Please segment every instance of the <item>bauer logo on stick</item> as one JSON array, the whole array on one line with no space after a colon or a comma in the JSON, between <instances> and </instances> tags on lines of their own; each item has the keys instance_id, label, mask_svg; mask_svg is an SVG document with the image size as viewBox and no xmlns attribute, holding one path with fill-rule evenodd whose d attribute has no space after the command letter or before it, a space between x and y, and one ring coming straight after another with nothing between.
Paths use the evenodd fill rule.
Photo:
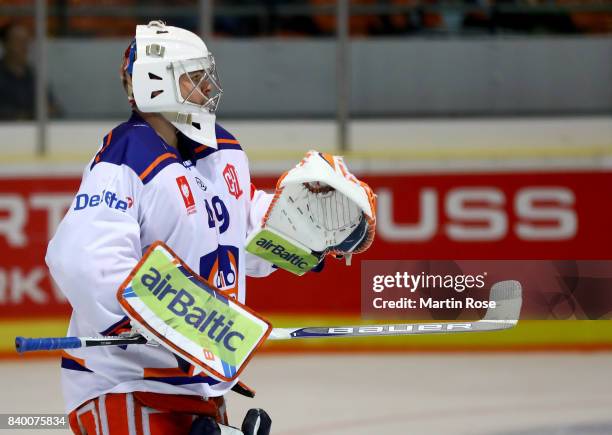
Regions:
<instances>
[{"instance_id":1,"label":"bauer logo on stick","mask_svg":"<svg viewBox=\"0 0 612 435\"><path fill-rule=\"evenodd\" d=\"M219 380L228 381L233 380L246 364L254 351L268 336L271 325L246 307L226 297L193 272L161 242L157 242L149 250L118 291L118 300L140 333L164 346Z\"/></svg>"}]
</instances>

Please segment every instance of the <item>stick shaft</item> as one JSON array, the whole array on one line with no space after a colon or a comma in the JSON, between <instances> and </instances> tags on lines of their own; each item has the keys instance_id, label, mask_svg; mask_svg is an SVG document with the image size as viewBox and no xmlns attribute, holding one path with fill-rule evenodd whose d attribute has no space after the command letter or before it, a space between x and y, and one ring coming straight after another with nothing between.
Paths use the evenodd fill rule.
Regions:
<instances>
[{"instance_id":1,"label":"stick shaft","mask_svg":"<svg viewBox=\"0 0 612 435\"><path fill-rule=\"evenodd\" d=\"M471 322L449 322L373 325L339 326L288 328L273 328L268 338L270 340L283 340L305 338L315 338L379 336L417 335L428 334L442 334L493 331L508 329L513 327L518 323L522 302L522 289L519 281L509 280L496 283L491 287L490 300L496 302L494 309L489 308L483 319ZM15 344L18 354L30 351L64 349L99 346L138 344L144 344L148 341L141 335L114 337L69 337L47 338L32 338L16 337Z\"/></svg>"},{"instance_id":2,"label":"stick shaft","mask_svg":"<svg viewBox=\"0 0 612 435\"><path fill-rule=\"evenodd\" d=\"M399 324L315 327L297 328L273 328L272 332L269 337L270 340L282 340L306 338L325 338L379 336L417 335L428 334L445 334L467 332L481 332L507 329L515 326L516 321L502 321L481 320L472 322ZM31 338L17 337L15 341L16 351L20 353L33 351L67 349L101 346L116 346L134 344L144 344L148 341L142 335L136 335L125 337L66 337L44 338Z\"/></svg>"},{"instance_id":3,"label":"stick shaft","mask_svg":"<svg viewBox=\"0 0 612 435\"><path fill-rule=\"evenodd\" d=\"M516 325L517 321L505 320L482 320L471 322L437 323L393 324L317 327L295 328L274 328L268 339L273 340L281 340L303 338L363 337L368 336L389 336L435 334L443 334L492 331L508 329Z\"/></svg>"}]
</instances>

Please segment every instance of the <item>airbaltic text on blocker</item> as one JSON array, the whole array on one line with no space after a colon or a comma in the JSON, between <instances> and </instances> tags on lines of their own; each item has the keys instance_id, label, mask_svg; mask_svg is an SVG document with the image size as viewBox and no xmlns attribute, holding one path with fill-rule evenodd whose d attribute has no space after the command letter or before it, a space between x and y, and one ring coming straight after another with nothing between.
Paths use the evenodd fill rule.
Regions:
<instances>
[{"instance_id":1,"label":"airbaltic text on blocker","mask_svg":"<svg viewBox=\"0 0 612 435\"><path fill-rule=\"evenodd\" d=\"M396 272L395 274L383 275L375 275L372 279L372 290L377 293L381 292L387 288L404 288L413 293L420 288L444 288L453 289L459 292L473 288L483 288L485 285L486 272L478 275L450 275L430 274L423 272L419 274L413 274L406 272Z\"/></svg>"},{"instance_id":2,"label":"airbaltic text on blocker","mask_svg":"<svg viewBox=\"0 0 612 435\"><path fill-rule=\"evenodd\" d=\"M161 273L153 267L149 267L149 273L142 275L141 282L160 302L168 295L174 295L166 307L166 308L178 317L181 317L184 323L200 332L205 333L208 328L207 336L218 343L222 343L225 348L232 352L236 352L236 348L230 341L235 338L240 341L244 341L245 337L242 333L232 330L234 323L231 319L225 324L225 316L214 310L207 313L201 308L195 305L195 298L183 289L178 290L171 287L168 281L172 278L168 274L162 279Z\"/></svg>"}]
</instances>

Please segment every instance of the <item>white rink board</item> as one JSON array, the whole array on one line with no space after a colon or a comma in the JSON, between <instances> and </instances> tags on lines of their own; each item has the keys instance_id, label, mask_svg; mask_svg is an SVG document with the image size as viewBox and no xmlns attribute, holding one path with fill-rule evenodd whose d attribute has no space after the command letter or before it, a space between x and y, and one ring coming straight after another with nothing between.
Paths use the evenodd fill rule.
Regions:
<instances>
[{"instance_id":1,"label":"white rink board","mask_svg":"<svg viewBox=\"0 0 612 435\"><path fill-rule=\"evenodd\" d=\"M237 426L248 407L262 407L269 412L273 421L273 435L367 435L377 434L428 435L602 435L612 433L612 380L608 374L612 363L612 353L582 353L522 354L502 353L498 354L450 354L322 355L256 356L245 372L243 380L257 391L256 399L248 399L231 392L228 396L230 420ZM0 412L62 412L62 403L59 382L59 362L54 361L4 362L0 364ZM64 434L68 431L19 431L20 434Z\"/></svg>"},{"instance_id":2,"label":"white rink board","mask_svg":"<svg viewBox=\"0 0 612 435\"><path fill-rule=\"evenodd\" d=\"M518 160L533 159L546 161L553 155L561 160L578 157L587 162L612 153L612 116L593 116L588 117L485 118L429 119L384 119L352 120L348 126L350 151L370 160L386 160L389 164L397 160L451 162L459 160ZM286 168L285 160L293 162L310 149L343 154L336 146L337 127L334 120L227 120L219 119L220 123L236 136L252 161L257 164L255 170ZM100 147L102 138L124 119L92 121L53 121L48 124L48 159L54 163L78 163L79 172ZM28 163L36 161L37 125L32 122L0 122L0 164Z\"/></svg>"}]
</instances>

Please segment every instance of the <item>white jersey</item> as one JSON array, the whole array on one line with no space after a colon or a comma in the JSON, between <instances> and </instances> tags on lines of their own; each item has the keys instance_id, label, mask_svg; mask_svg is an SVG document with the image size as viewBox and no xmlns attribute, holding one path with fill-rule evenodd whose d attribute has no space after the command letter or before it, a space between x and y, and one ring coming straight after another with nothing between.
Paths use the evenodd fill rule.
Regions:
<instances>
[{"instance_id":1,"label":"white jersey","mask_svg":"<svg viewBox=\"0 0 612 435\"><path fill-rule=\"evenodd\" d=\"M49 245L46 260L53 278L65 294L73 308L68 336L115 335L129 328L129 322L116 299L116 291L150 244L158 240L165 242L190 267L227 294L245 303L245 276L265 276L273 271L272 265L245 252L245 238L260 221L271 200L272 196L252 188L247 158L235 138L217 124L216 129L218 149L202 146L179 134L179 150L169 147L138 114L134 113L129 121L118 126L105 137L101 148L85 170L78 193ZM105 393L144 391L172 394L200 395L210 397L225 394L233 384L217 381L204 375L194 375L193 367L164 348L145 345L131 345L126 347L97 347L69 350L62 357L62 379L67 411L71 411L84 402Z\"/></svg>"}]
</instances>

